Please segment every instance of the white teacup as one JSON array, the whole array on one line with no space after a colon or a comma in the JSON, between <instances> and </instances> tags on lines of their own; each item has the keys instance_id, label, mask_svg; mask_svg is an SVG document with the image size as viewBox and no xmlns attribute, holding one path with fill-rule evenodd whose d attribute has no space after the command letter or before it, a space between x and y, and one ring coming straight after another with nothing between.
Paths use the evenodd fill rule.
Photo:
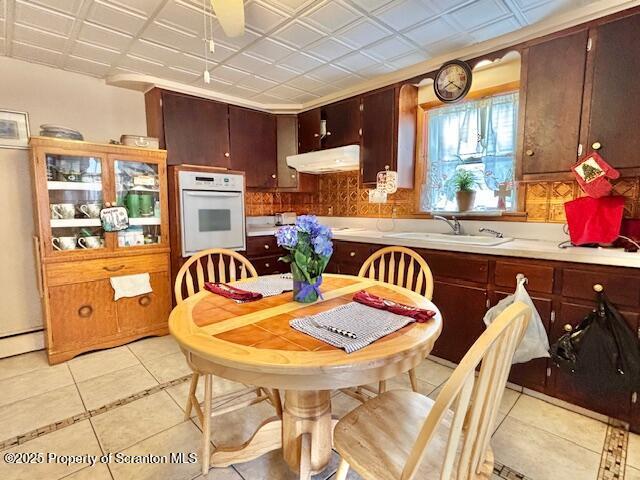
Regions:
<instances>
[{"instance_id":1,"label":"white teacup","mask_svg":"<svg viewBox=\"0 0 640 480\"><path fill-rule=\"evenodd\" d=\"M102 209L102 205L98 203L86 203L88 204L83 204L79 206L80 212L89 218L98 218L101 210Z\"/></svg>"},{"instance_id":2,"label":"white teacup","mask_svg":"<svg viewBox=\"0 0 640 480\"><path fill-rule=\"evenodd\" d=\"M102 242L100 236L88 236L86 237L79 237L77 243L80 248L87 249L93 249L102 247Z\"/></svg>"},{"instance_id":3,"label":"white teacup","mask_svg":"<svg viewBox=\"0 0 640 480\"><path fill-rule=\"evenodd\" d=\"M50 204L51 218L54 219L74 219L76 211L74 203L62 203L60 204Z\"/></svg>"},{"instance_id":4,"label":"white teacup","mask_svg":"<svg viewBox=\"0 0 640 480\"><path fill-rule=\"evenodd\" d=\"M53 237L52 242L53 248L60 251L65 250L72 250L76 249L76 244L77 240L75 236L65 236L63 237Z\"/></svg>"}]
</instances>

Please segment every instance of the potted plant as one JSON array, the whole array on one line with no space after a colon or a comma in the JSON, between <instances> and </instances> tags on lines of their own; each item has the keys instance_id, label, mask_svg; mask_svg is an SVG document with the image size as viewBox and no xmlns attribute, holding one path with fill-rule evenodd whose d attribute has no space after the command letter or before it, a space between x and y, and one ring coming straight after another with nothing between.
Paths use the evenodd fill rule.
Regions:
<instances>
[{"instance_id":1,"label":"potted plant","mask_svg":"<svg viewBox=\"0 0 640 480\"><path fill-rule=\"evenodd\" d=\"M458 206L458 211L462 212L467 211L472 209L475 201L476 188L480 186L476 173L470 170L458 169L451 178L447 180L447 189L448 197L452 198L455 196Z\"/></svg>"},{"instance_id":2,"label":"potted plant","mask_svg":"<svg viewBox=\"0 0 640 480\"><path fill-rule=\"evenodd\" d=\"M319 288L322 282L322 275L333 252L332 233L328 227L320 224L314 215L305 215L298 217L295 225L282 227L276 232L276 236L278 245L289 251L289 254L279 259L290 264L293 280L293 288L294 300L303 303L310 303L316 301L321 294Z\"/></svg>"}]
</instances>

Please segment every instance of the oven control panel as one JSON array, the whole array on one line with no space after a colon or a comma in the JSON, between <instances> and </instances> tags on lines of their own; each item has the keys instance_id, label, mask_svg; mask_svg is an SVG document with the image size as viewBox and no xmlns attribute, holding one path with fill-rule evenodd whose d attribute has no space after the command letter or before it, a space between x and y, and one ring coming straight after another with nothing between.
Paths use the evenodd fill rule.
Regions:
<instances>
[{"instance_id":1,"label":"oven control panel","mask_svg":"<svg viewBox=\"0 0 640 480\"><path fill-rule=\"evenodd\" d=\"M180 189L228 191L243 191L244 183L242 175L232 174L195 172L181 171L179 174Z\"/></svg>"}]
</instances>

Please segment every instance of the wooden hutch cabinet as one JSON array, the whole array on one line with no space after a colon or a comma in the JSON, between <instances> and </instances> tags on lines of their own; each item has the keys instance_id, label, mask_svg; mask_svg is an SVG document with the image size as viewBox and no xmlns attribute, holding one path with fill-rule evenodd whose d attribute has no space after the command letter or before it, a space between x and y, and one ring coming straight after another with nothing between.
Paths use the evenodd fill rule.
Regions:
<instances>
[{"instance_id":1,"label":"wooden hutch cabinet","mask_svg":"<svg viewBox=\"0 0 640 480\"><path fill-rule=\"evenodd\" d=\"M43 305L46 345L49 363L59 363L87 351L119 345L148 335L162 335L168 332L167 321L171 306L168 228L167 218L166 151L37 137L32 137L30 144L36 232L34 241L37 260L38 286ZM115 300L110 277L149 273L153 293ZM109 233L102 230L99 215L101 207L126 205L130 216L130 226L126 231Z\"/></svg>"}]
</instances>

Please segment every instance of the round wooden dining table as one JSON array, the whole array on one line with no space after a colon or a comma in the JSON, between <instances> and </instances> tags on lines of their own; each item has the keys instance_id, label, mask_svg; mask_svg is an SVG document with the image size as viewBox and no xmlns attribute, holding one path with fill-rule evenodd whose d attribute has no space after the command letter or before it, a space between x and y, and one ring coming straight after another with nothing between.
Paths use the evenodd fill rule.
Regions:
<instances>
[{"instance_id":1,"label":"round wooden dining table","mask_svg":"<svg viewBox=\"0 0 640 480\"><path fill-rule=\"evenodd\" d=\"M203 290L185 300L172 311L169 322L170 331L182 349L190 366L200 374L210 374L249 385L284 391L284 403L281 417L273 417L262 423L248 441L237 447L218 447L211 455L211 465L221 467L250 460L273 450L282 448L284 458L291 469L306 478L325 469L331 457L333 428L338 420L331 415L331 391L374 383L405 373L423 361L430 352L442 329L442 318L435 305L424 297L407 289L371 279L345 275L325 274L321 290L323 298L312 304L295 303L291 292L246 303L239 303ZM436 311L436 315L426 323L413 323L351 354L293 329L289 324L291 320L325 311L350 302L360 289L393 301Z\"/></svg>"}]
</instances>

